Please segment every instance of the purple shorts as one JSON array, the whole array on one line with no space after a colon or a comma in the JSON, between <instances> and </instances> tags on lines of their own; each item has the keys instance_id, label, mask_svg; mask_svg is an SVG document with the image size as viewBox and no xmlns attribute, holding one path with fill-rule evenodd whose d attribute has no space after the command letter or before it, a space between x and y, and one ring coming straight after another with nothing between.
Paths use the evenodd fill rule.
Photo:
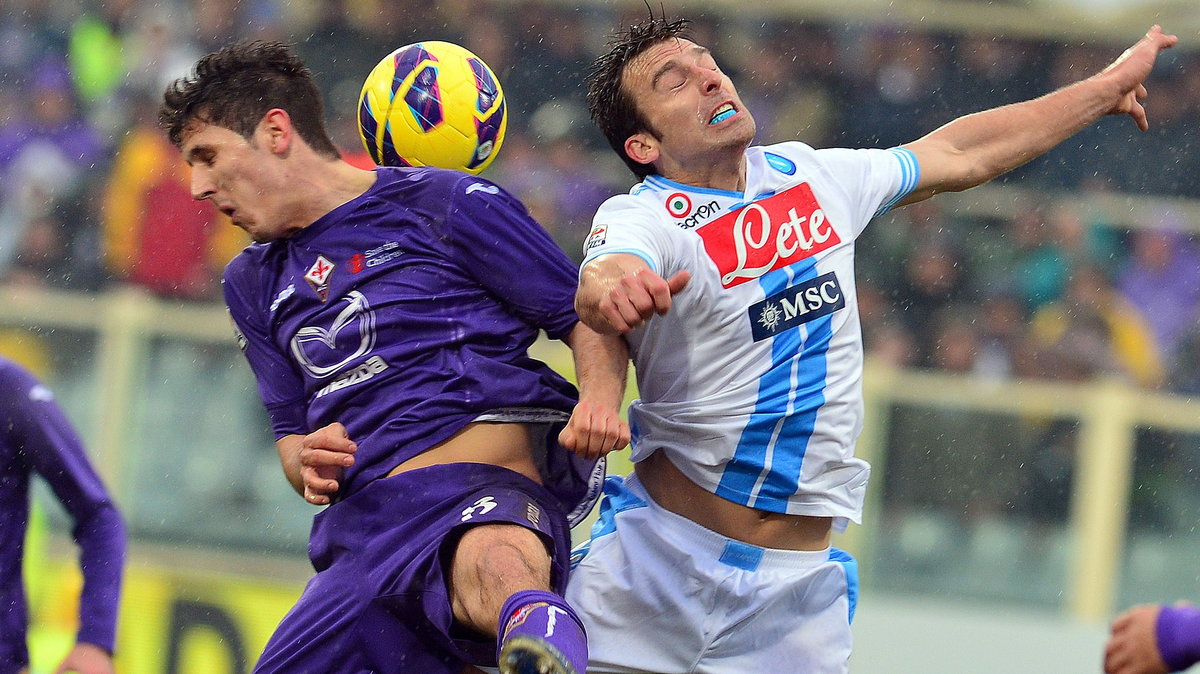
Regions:
<instances>
[{"instance_id":1,"label":"purple shorts","mask_svg":"<svg viewBox=\"0 0 1200 674\"><path fill-rule=\"evenodd\" d=\"M315 516L308 553L317 573L271 637L254 671L258 673L317 674L410 672L460 674L467 663L495 667L496 641L455 626L447 586L447 576L456 541L468 528L481 524L509 522L538 532L552 554L552 588L561 595L565 588L569 561L570 530L558 500L538 484L512 471L487 464L462 463L432 466L376 481Z\"/></svg>"}]
</instances>

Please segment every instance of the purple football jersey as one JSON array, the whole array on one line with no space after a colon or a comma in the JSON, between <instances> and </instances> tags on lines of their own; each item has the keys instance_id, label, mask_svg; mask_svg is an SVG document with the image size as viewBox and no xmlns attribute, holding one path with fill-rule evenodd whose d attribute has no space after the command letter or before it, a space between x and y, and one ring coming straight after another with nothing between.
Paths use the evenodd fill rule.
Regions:
<instances>
[{"instance_id":1,"label":"purple football jersey","mask_svg":"<svg viewBox=\"0 0 1200 674\"><path fill-rule=\"evenodd\" d=\"M113 651L126 536L122 519L89 462L79 438L49 390L24 369L0 357L0 540L5 541L0 550L0 671L14 671L29 663L25 643L27 617L22 578L23 543L28 519L30 478L35 473L45 479L75 523L71 532L80 549L80 561L84 582L80 603L80 626L76 639Z\"/></svg>"},{"instance_id":2,"label":"purple football jersey","mask_svg":"<svg viewBox=\"0 0 1200 674\"><path fill-rule=\"evenodd\" d=\"M253 369L277 438L289 434L307 434L335 421L343 423L358 447L355 464L345 475L339 497L343 498L478 419L545 421L566 419L578 396L573 386L544 364L526 355L541 329L552 338L564 338L579 321L572 307L577 274L570 260L517 200L492 183L463 173L427 168L380 168L374 186L287 239L252 245L230 263L224 275L224 292L243 349ZM567 512L586 497L595 462L583 462L558 447L551 436L547 486L563 499Z\"/></svg>"}]
</instances>

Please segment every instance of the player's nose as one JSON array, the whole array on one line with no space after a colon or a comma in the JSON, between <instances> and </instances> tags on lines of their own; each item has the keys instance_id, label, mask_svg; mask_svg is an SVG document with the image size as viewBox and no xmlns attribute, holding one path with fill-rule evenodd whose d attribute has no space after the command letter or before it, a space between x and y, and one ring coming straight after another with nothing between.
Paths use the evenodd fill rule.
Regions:
<instances>
[{"instance_id":1,"label":"player's nose","mask_svg":"<svg viewBox=\"0 0 1200 674\"><path fill-rule=\"evenodd\" d=\"M210 198L215 192L215 188L207 170L199 166L193 166L191 169L191 194L194 200L202 200Z\"/></svg>"},{"instance_id":2,"label":"player's nose","mask_svg":"<svg viewBox=\"0 0 1200 674\"><path fill-rule=\"evenodd\" d=\"M699 76L698 79L702 92L706 94L711 94L720 89L721 83L720 73L713 69L698 67Z\"/></svg>"}]
</instances>

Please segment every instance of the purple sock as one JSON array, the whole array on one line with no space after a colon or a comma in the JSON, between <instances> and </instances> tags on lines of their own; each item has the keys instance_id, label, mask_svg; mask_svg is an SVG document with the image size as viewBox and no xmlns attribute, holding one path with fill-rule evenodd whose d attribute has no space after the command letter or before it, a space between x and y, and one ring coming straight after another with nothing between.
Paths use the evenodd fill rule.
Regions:
<instances>
[{"instance_id":1,"label":"purple sock","mask_svg":"<svg viewBox=\"0 0 1200 674\"><path fill-rule=\"evenodd\" d=\"M1172 672L1181 671L1200 661L1200 609L1191 606L1181 607L1165 606L1160 612L1156 625L1156 634L1161 656Z\"/></svg>"},{"instance_id":2,"label":"purple sock","mask_svg":"<svg viewBox=\"0 0 1200 674\"><path fill-rule=\"evenodd\" d=\"M585 673L587 662L587 636L581 621L563 597L548 591L526 590L512 594L501 609L499 627L498 652L508 640L518 636L530 637L544 642L553 648L578 672Z\"/></svg>"}]
</instances>

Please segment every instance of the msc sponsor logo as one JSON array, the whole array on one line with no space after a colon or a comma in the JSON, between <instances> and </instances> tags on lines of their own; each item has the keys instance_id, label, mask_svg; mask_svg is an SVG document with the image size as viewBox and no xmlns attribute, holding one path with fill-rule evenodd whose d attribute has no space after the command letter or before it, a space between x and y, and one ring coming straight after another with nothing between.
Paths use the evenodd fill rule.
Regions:
<instances>
[{"instance_id":1,"label":"msc sponsor logo","mask_svg":"<svg viewBox=\"0 0 1200 674\"><path fill-rule=\"evenodd\" d=\"M717 200L713 200L708 203L699 205L690 216L682 220L676 221L675 224L681 228L690 230L696 228L700 223L717 214L721 210Z\"/></svg>"},{"instance_id":2,"label":"msc sponsor logo","mask_svg":"<svg viewBox=\"0 0 1200 674\"><path fill-rule=\"evenodd\" d=\"M387 364L380 356L372 356L362 364L340 376L329 384L322 388L315 394L319 398L331 393L368 380L389 368Z\"/></svg>"},{"instance_id":3,"label":"msc sponsor logo","mask_svg":"<svg viewBox=\"0 0 1200 674\"><path fill-rule=\"evenodd\" d=\"M813 256L842 242L833 224L829 221L808 184L802 183L774 196L747 204L708 223L696 230L702 239L707 253L720 270L722 287L730 288L755 279L767 273Z\"/></svg>"},{"instance_id":4,"label":"msc sponsor logo","mask_svg":"<svg viewBox=\"0 0 1200 674\"><path fill-rule=\"evenodd\" d=\"M845 307L845 299L835 274L831 272L788 288L749 307L749 314L754 342L766 339L806 322L829 315Z\"/></svg>"}]
</instances>

